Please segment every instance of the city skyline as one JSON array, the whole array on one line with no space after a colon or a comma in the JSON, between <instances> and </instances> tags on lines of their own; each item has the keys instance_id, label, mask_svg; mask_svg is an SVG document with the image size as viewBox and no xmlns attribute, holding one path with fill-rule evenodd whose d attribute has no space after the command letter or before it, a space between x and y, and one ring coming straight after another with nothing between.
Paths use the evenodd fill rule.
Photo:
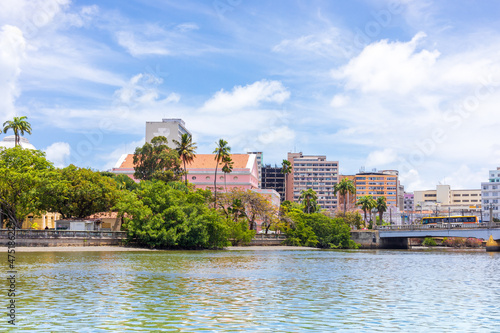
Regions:
<instances>
[{"instance_id":1,"label":"city skyline","mask_svg":"<svg viewBox=\"0 0 500 333\"><path fill-rule=\"evenodd\" d=\"M198 154L212 153L217 139L223 137L236 152L263 151L265 164L280 164L289 152L302 152L306 155L325 155L330 160L339 161L341 175L355 174L361 169L396 169L406 190L432 189L440 182L455 188L479 188L488 178L488 172L500 165L498 104L500 100L500 20L496 17L500 7L497 2L407 1L312 2L187 1L182 3L141 0L126 3L58 0L32 1L7 1L0 3L0 74L7 79L0 86L0 115L2 123L16 115L27 115L34 134L25 137L59 167L69 164L103 170L111 169L120 156L143 144L145 123L166 118L182 118L198 145Z\"/></svg>"}]
</instances>

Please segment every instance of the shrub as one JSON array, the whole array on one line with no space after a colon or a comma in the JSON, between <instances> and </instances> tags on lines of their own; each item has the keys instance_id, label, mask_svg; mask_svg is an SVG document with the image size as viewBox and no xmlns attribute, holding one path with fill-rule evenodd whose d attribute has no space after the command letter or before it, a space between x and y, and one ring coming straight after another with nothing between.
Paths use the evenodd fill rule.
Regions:
<instances>
[{"instance_id":1,"label":"shrub","mask_svg":"<svg viewBox=\"0 0 500 333\"><path fill-rule=\"evenodd\" d=\"M426 237L423 242L422 245L427 246L437 246L437 245L436 241L432 238L430 237Z\"/></svg>"},{"instance_id":2,"label":"shrub","mask_svg":"<svg viewBox=\"0 0 500 333\"><path fill-rule=\"evenodd\" d=\"M482 246L482 239L472 238L468 238L465 240L465 244L467 247L478 248Z\"/></svg>"}]
</instances>

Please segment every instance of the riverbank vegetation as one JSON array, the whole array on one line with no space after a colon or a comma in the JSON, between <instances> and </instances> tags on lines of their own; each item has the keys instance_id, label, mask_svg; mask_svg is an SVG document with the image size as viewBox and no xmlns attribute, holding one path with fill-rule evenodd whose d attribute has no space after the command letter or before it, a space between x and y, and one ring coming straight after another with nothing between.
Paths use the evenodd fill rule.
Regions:
<instances>
[{"instance_id":1,"label":"riverbank vegetation","mask_svg":"<svg viewBox=\"0 0 500 333\"><path fill-rule=\"evenodd\" d=\"M269 198L250 190L232 189L228 191L214 183L219 192L197 189L186 180L187 167L195 157L196 144L187 136L183 136L178 149L169 148L166 138L160 136L137 148L134 155L135 181L128 176L96 171L71 165L64 168L55 168L42 151L25 149L19 146L7 149L0 149L0 207L2 227L9 223L20 229L28 216L39 216L45 212L58 212L65 219L84 219L99 212L115 212L121 221L121 230L127 231L128 242L145 247L161 249L214 249L232 245L247 245L255 235L259 226L264 233L281 233L286 235L288 245L328 248L356 248L356 244L350 239L350 226L360 226L362 216L347 212L333 218L317 204L318 195L311 189L301 194L301 204L285 201L281 207L272 204ZM220 167L225 176L232 172L233 164L228 143L221 138L216 144L214 163ZM291 170L291 163L283 161L283 172L286 176Z\"/></svg>"}]
</instances>

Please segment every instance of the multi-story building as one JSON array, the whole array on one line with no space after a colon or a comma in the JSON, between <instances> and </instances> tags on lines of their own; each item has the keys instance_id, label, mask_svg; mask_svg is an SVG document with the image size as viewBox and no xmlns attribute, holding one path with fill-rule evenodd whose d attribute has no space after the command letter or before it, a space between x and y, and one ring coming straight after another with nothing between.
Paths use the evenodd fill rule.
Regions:
<instances>
[{"instance_id":1,"label":"multi-story building","mask_svg":"<svg viewBox=\"0 0 500 333\"><path fill-rule=\"evenodd\" d=\"M387 206L400 207L398 199L398 178L397 171L393 170L386 170L388 171L372 172L361 172L355 175L356 196L358 200L363 196L371 195L375 200L383 195L386 199Z\"/></svg>"},{"instance_id":2,"label":"multi-story building","mask_svg":"<svg viewBox=\"0 0 500 333\"><path fill-rule=\"evenodd\" d=\"M346 193L345 197L339 193L337 193L337 204L338 202L337 210L342 211L344 211L344 203L345 201L346 211L350 211L354 210L358 208L356 204L357 200L356 198L356 194ZM347 179L350 180L355 186L355 176L353 175L339 175L339 182L343 180L343 179Z\"/></svg>"},{"instance_id":3,"label":"multi-story building","mask_svg":"<svg viewBox=\"0 0 500 333\"><path fill-rule=\"evenodd\" d=\"M261 168L262 179L261 188L264 189L273 189L280 194L281 201L285 201L285 175L281 172L283 167L275 165L274 167L270 165L266 165Z\"/></svg>"},{"instance_id":4,"label":"multi-story building","mask_svg":"<svg viewBox=\"0 0 500 333\"><path fill-rule=\"evenodd\" d=\"M252 154L230 154L234 164L232 172L226 175L222 171L223 164L220 162L217 168L217 189L223 191L227 188L228 191L233 188L248 189L258 189L258 171L256 159L256 155ZM215 154L197 154L191 163L187 164L188 181L196 186L197 188L214 190L215 174ZM134 171L133 154L124 154L118 161L115 167L110 171L119 174L125 174L134 179L133 175Z\"/></svg>"},{"instance_id":5,"label":"multi-story building","mask_svg":"<svg viewBox=\"0 0 500 333\"><path fill-rule=\"evenodd\" d=\"M488 222L492 221L491 217L494 219L500 219L500 205L499 207L500 199L500 167L496 167L498 169L489 171L489 182L481 182L481 195L482 205L483 213L482 211L483 221ZM492 215L490 216L490 209Z\"/></svg>"},{"instance_id":6,"label":"multi-story building","mask_svg":"<svg viewBox=\"0 0 500 333\"><path fill-rule=\"evenodd\" d=\"M261 171L263 164L263 153L261 152L247 152L247 154L254 154L256 155L258 171L259 187L259 188L263 188L262 185L262 169Z\"/></svg>"},{"instance_id":7,"label":"multi-story building","mask_svg":"<svg viewBox=\"0 0 500 333\"><path fill-rule=\"evenodd\" d=\"M185 122L181 119L162 119L162 122L146 122L146 137L145 135L146 142L150 143L152 138L158 136L162 136L166 137L168 141L167 145L171 148L177 148L177 145L172 141L175 140L180 142L182 134L192 134L185 128Z\"/></svg>"},{"instance_id":8,"label":"multi-story building","mask_svg":"<svg viewBox=\"0 0 500 333\"><path fill-rule=\"evenodd\" d=\"M403 207L405 212L412 212L415 210L414 201L414 194L412 193L404 193L404 203Z\"/></svg>"},{"instance_id":9,"label":"multi-story building","mask_svg":"<svg viewBox=\"0 0 500 333\"><path fill-rule=\"evenodd\" d=\"M436 190L414 191L414 202L416 210L425 210L434 211L436 215L443 214L451 214L455 215L470 214L479 214L481 210L481 189L451 190L450 185L437 185Z\"/></svg>"},{"instance_id":10,"label":"multi-story building","mask_svg":"<svg viewBox=\"0 0 500 333\"><path fill-rule=\"evenodd\" d=\"M292 166L292 172L286 178L286 199L292 201L299 202L299 198L302 192L310 188L316 192L318 197L318 202L321 208L333 212L337 209L337 198L333 195L334 187L338 182L338 175L339 165L338 161L327 161L326 156L320 155L304 155L301 153L288 153L288 159Z\"/></svg>"}]
</instances>

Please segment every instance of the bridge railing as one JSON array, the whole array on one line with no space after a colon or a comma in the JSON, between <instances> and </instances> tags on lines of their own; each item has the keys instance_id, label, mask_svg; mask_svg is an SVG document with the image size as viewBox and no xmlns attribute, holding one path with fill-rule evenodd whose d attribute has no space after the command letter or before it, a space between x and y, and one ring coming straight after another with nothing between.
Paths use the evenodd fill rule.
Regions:
<instances>
[{"instance_id":1,"label":"bridge railing","mask_svg":"<svg viewBox=\"0 0 500 333\"><path fill-rule=\"evenodd\" d=\"M16 229L16 238L36 239L37 238L89 238L112 239L125 239L127 236L127 232L123 231L79 231L57 230L38 230L20 229ZM7 238L9 234L13 230L4 229L0 229L0 239Z\"/></svg>"},{"instance_id":2,"label":"bridge railing","mask_svg":"<svg viewBox=\"0 0 500 333\"><path fill-rule=\"evenodd\" d=\"M465 224L457 225L440 224L434 225L401 225L381 226L377 226L377 230L417 230L440 229L483 229L496 228L500 228L500 223L479 223L477 224L471 224L463 225Z\"/></svg>"}]
</instances>

